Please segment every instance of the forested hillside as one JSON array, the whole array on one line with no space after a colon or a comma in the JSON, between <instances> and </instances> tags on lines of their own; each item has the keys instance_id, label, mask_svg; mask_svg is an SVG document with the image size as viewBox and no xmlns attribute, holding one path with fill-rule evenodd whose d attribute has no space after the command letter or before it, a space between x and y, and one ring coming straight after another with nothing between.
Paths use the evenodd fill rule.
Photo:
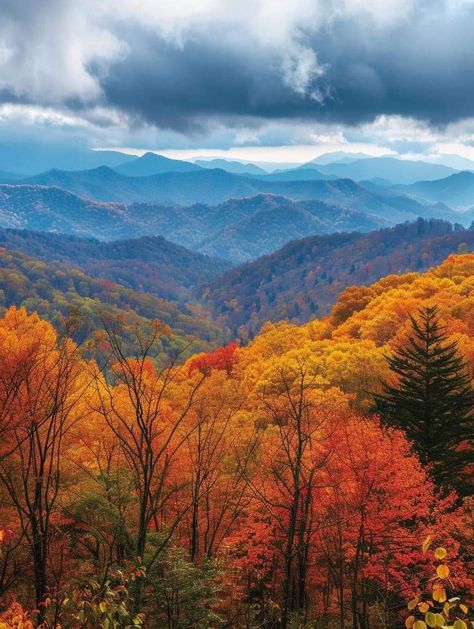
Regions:
<instances>
[{"instance_id":1,"label":"forested hillside","mask_svg":"<svg viewBox=\"0 0 474 629\"><path fill-rule=\"evenodd\" d=\"M388 274L425 270L431 266L440 263L448 255L460 249L470 251L474 249L474 231L442 221L420 219L414 223L372 232L366 235L358 233L334 234L326 236L315 236L290 243L275 253L229 271L220 276L204 290L203 299L218 319L235 334L252 337L266 321L277 321L285 319L299 323L327 313L344 288L351 285L366 285Z\"/></svg>"},{"instance_id":2,"label":"forested hillside","mask_svg":"<svg viewBox=\"0 0 474 629\"><path fill-rule=\"evenodd\" d=\"M269 194L261 194L256 196L240 199L233 199L207 210L203 217L205 208L196 208L195 217L200 215L200 224L196 226L190 239L183 235L183 244L208 255L220 257L238 263L250 260L274 251L291 240L314 234L327 234L336 232L357 231L366 232L391 223L382 218L354 210L317 201L294 201L287 197ZM179 230L174 227L168 234L168 238L178 238ZM188 214L192 214L193 208L189 208Z\"/></svg>"},{"instance_id":3,"label":"forested hillside","mask_svg":"<svg viewBox=\"0 0 474 629\"><path fill-rule=\"evenodd\" d=\"M78 335L81 339L86 339L95 331L101 329L103 315L123 318L129 324L159 319L169 326L172 332L170 339L163 337L159 355L164 359L185 348L189 355L202 347L210 348L223 339L222 335L198 305L192 310L183 305L162 299L148 293L140 293L108 280L96 279L78 270L57 262L44 262L18 252L10 251L0 247L0 297L2 312L10 306L25 307L28 312L34 312L61 328L68 317L75 317L79 326Z\"/></svg>"},{"instance_id":4,"label":"forested hillside","mask_svg":"<svg viewBox=\"0 0 474 629\"><path fill-rule=\"evenodd\" d=\"M217 205L231 199L258 195L262 193L282 195L297 201L317 200L343 208L376 215L395 224L421 216L427 218L442 218L453 221L459 214L445 205L436 205L390 189L386 186L365 185L346 178L326 181L306 179L301 181L269 180L265 178L250 177L229 173L219 169L212 170L202 169L195 172L171 172L143 177L131 177L123 175L107 167L77 172L54 170L23 180L22 183L57 187L90 200L105 202L140 203L159 205L188 206L196 203L210 205Z\"/></svg>"},{"instance_id":5,"label":"forested hillside","mask_svg":"<svg viewBox=\"0 0 474 629\"><path fill-rule=\"evenodd\" d=\"M468 390L456 389L455 382L465 383L474 366L474 254L452 256L425 274L391 275L370 286L346 289L328 317L300 326L287 323L268 324L246 348L233 344L189 358L183 366L148 359L166 332L159 323L134 328L134 357L124 355L119 322L106 324L99 339L104 373L71 341L58 336L52 326L36 316L11 307L0 321L0 380L1 420L0 493L4 507L0 540L1 594L16 597L0 618L7 627L31 627L30 621L67 626L110 627L118 617L122 626L165 627L289 627L293 626L395 628L415 625L416 617L434 619L434 627L469 619L470 609L456 597L472 593L472 423L474 400ZM413 359L425 360L427 368L412 385L435 392L443 388L451 403L443 406L441 397L418 398L424 409L415 426L425 436L412 447L409 430L392 427L389 416L373 414L374 400L382 399L388 385L402 396L403 372L396 374L387 358L396 355L410 347ZM433 351L424 356L423 343L413 345L414 333L427 340ZM432 381L432 365L443 359L443 371ZM40 455L44 472L34 472ZM436 550L426 553L432 541Z\"/></svg>"},{"instance_id":6,"label":"forested hillside","mask_svg":"<svg viewBox=\"0 0 474 629\"><path fill-rule=\"evenodd\" d=\"M137 291L149 292L166 299L189 301L193 296L193 289L213 279L230 267L230 263L193 252L170 242L159 236L143 237L131 240L119 240L104 242L59 234L22 230L0 229L0 246L13 251L18 251L49 263L58 262L77 268L94 277L106 279Z\"/></svg>"},{"instance_id":7,"label":"forested hillside","mask_svg":"<svg viewBox=\"0 0 474 629\"><path fill-rule=\"evenodd\" d=\"M316 234L328 234L340 231L369 231L419 217L437 218L470 224L470 213L461 214L444 205L427 205L392 192L384 188L373 190L350 181L339 180L332 182L317 182L319 186L310 192L307 199L298 201L291 197L279 194L261 193L230 199L216 205L205 203L174 207L164 204L101 202L86 199L56 187L37 185L0 185L0 227L29 229L96 238L103 241L122 240L144 236L160 235L175 243L201 253L239 263L270 253L292 240Z\"/></svg>"},{"instance_id":8,"label":"forested hillside","mask_svg":"<svg viewBox=\"0 0 474 629\"><path fill-rule=\"evenodd\" d=\"M474 629L474 0L102 0L0 0L0 629Z\"/></svg>"},{"instance_id":9,"label":"forested hillside","mask_svg":"<svg viewBox=\"0 0 474 629\"><path fill-rule=\"evenodd\" d=\"M176 243L200 252L241 261L272 251L291 239L315 233L329 233L335 230L368 230L391 223L383 219L357 211L315 201L295 202L286 197L265 194L231 200L216 206L200 204L177 208L161 205L106 203L90 201L55 187L24 185L0 185L0 227L29 229L96 238L105 241L152 235L161 235ZM255 240L255 229L262 234Z\"/></svg>"}]
</instances>

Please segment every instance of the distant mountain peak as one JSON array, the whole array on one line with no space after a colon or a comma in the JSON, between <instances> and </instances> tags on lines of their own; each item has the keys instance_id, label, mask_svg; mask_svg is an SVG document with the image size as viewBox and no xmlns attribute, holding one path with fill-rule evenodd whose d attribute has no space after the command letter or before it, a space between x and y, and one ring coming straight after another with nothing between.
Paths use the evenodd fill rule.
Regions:
<instances>
[{"instance_id":1,"label":"distant mountain peak","mask_svg":"<svg viewBox=\"0 0 474 629\"><path fill-rule=\"evenodd\" d=\"M360 152L354 153L342 151L331 152L325 153L302 165L305 166L309 166L314 164L319 165L327 165L333 163L348 163L362 159L369 158L373 156Z\"/></svg>"},{"instance_id":2,"label":"distant mountain peak","mask_svg":"<svg viewBox=\"0 0 474 629\"><path fill-rule=\"evenodd\" d=\"M231 173L238 174L242 174L263 175L267 174L267 171L260 167L250 162L243 162L239 160L230 160L218 158L208 160L200 159L195 161L194 163L203 168L208 169L212 169L219 168Z\"/></svg>"},{"instance_id":3,"label":"distant mountain peak","mask_svg":"<svg viewBox=\"0 0 474 629\"><path fill-rule=\"evenodd\" d=\"M172 159L156 153L149 151L140 156L117 167L114 169L121 174L128 176L138 177L149 176L171 172L192 172L201 170L200 166L190 162Z\"/></svg>"}]
</instances>

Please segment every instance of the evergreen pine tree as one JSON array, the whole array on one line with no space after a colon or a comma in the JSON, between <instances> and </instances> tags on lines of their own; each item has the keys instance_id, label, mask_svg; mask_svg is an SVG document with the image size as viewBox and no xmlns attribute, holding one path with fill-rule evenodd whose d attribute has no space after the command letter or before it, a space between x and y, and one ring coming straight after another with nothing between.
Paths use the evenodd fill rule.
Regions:
<instances>
[{"instance_id":1,"label":"evergreen pine tree","mask_svg":"<svg viewBox=\"0 0 474 629\"><path fill-rule=\"evenodd\" d=\"M420 311L418 320L411 316L412 332L406 345L396 350L393 355L387 357L390 369L397 377L398 382L396 387L384 382L383 392L375 397L376 410L387 424L404 430L413 442L423 464L430 464L434 478L440 485L454 487L462 494L472 493L474 486L473 475L474 452L473 448L474 430L474 397L467 364L459 352L457 342L448 342L447 335L440 325L437 307L428 307Z\"/></svg>"}]
</instances>

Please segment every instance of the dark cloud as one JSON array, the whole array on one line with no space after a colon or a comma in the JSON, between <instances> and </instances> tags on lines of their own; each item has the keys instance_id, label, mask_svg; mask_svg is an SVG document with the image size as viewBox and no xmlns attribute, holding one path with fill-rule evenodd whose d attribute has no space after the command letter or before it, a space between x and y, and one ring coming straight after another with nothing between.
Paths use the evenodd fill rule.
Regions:
<instances>
[{"instance_id":1,"label":"dark cloud","mask_svg":"<svg viewBox=\"0 0 474 629\"><path fill-rule=\"evenodd\" d=\"M474 10L466 8L462 15L415 16L394 28L377 30L368 24L357 24L349 20L339 20L302 43L315 51L320 62L325 68L325 76L314 78L313 87L327 94L321 104L306 94L301 95L283 82L281 71L267 57L256 54L245 48L230 51L222 41L189 41L180 49L149 34L137 33L129 34L130 54L112 68L106 80L102 84L109 103L141 116L150 123L182 129L198 124L199 119L217 116L244 116L256 118L294 118L353 124L370 120L380 114L395 114L417 118L441 125L474 115L474 46L472 38L474 23Z\"/></svg>"},{"instance_id":2,"label":"dark cloud","mask_svg":"<svg viewBox=\"0 0 474 629\"><path fill-rule=\"evenodd\" d=\"M472 41L474 22L474 4L465 1L411 0L401 16L377 21L376 12L336 10L340 4L334 0L314 0L314 4L328 9L318 25L299 23L272 44L271 30L275 24L258 23L262 33L262 43L251 29L252 15L235 25L236 32L205 24L188 30L180 37L164 36L161 30L138 20L115 20L112 13L108 23L102 15L88 35L91 45L81 49L80 80L84 92L75 93L73 81L64 79L64 72L75 71L63 62L58 64L58 87L45 59L41 60L43 91L38 88L38 81L30 81L23 65L20 86L0 84L0 101L48 104L50 92L60 101L63 86L62 104L77 113L95 104L124 112L131 126L145 123L186 133L201 130L216 121L230 121L237 126L241 120L250 125L263 120L285 120L336 122L351 125L372 120L379 114L408 116L441 125L473 116L474 88L474 45ZM75 11L58 10L58 0L48 0L42 7L39 34L32 18L25 19L25 31L15 2L0 0L11 26L3 33L10 48L15 37L24 37L15 54L25 49L25 40L37 47L40 56L42 38L51 36L44 29L48 7L58 15L51 15L51 28L67 33L74 32ZM100 54L100 36L107 37L105 61ZM57 54L58 48L55 44L49 52ZM380 2L381 15L387 6ZM82 28L88 22L81 17Z\"/></svg>"}]
</instances>

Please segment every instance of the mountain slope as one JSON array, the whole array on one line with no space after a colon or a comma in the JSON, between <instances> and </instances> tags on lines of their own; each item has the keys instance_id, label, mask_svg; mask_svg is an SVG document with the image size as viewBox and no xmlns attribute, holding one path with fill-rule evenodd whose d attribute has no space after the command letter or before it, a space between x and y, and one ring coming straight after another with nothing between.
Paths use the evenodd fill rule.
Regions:
<instances>
[{"instance_id":1,"label":"mountain slope","mask_svg":"<svg viewBox=\"0 0 474 629\"><path fill-rule=\"evenodd\" d=\"M282 195L263 193L228 200L217 205L195 204L188 206L173 206L139 203L93 202L56 187L35 185L0 185L0 227L16 228L63 233L106 240L122 240L148 235L160 235L175 243L202 253L237 262L246 261L277 249L290 240L316 234L325 234L337 231L368 231L421 217L441 217L456 222L463 216L442 205L424 205L415 200L386 189L370 188L348 180L339 180L328 182L290 182L285 185L276 182L284 188L309 184L311 192L319 198L297 201ZM130 179L136 182L148 178ZM129 178L116 174L125 180Z\"/></svg>"},{"instance_id":2,"label":"mountain slope","mask_svg":"<svg viewBox=\"0 0 474 629\"><path fill-rule=\"evenodd\" d=\"M84 323L80 334L87 335L101 327L101 317L104 312L130 323L139 323L151 319L160 319L171 327L174 336L170 339L164 339L161 349L161 358L169 356L178 350L186 348L198 338L192 349L210 347L223 339L222 335L201 309L198 316L184 306L158 298L150 294L137 292L106 280L92 278L81 271L56 262L46 263L21 253L0 247L0 292L2 309L11 305L25 308L30 312L36 311L41 316L60 326L63 319L73 313Z\"/></svg>"},{"instance_id":3,"label":"mountain slope","mask_svg":"<svg viewBox=\"0 0 474 629\"><path fill-rule=\"evenodd\" d=\"M289 198L275 195L262 194L247 199L231 200L215 208L216 216L212 223L216 225L227 217L231 219L222 228L195 245L197 250L208 255L220 257L238 262L244 262L276 250L289 241L309 235L331 233L337 231L359 231L366 232L384 225L384 221L376 217L315 201L293 201Z\"/></svg>"},{"instance_id":4,"label":"mountain slope","mask_svg":"<svg viewBox=\"0 0 474 629\"><path fill-rule=\"evenodd\" d=\"M35 185L19 185L1 184L0 189L0 227L25 228L46 231L55 231L86 236L97 235L110 239L123 237L127 234L131 235L140 233L139 224L126 214L126 205L115 203L100 203L81 198L74 194L55 187Z\"/></svg>"},{"instance_id":5,"label":"mountain slope","mask_svg":"<svg viewBox=\"0 0 474 629\"><path fill-rule=\"evenodd\" d=\"M107 242L51 233L21 230L0 229L0 246L12 251L18 251L49 263L59 263L78 268L92 277L110 280L137 291L145 291L166 299L189 301L196 286L210 281L230 267L229 263L193 252L170 242L161 237L146 237L130 240Z\"/></svg>"},{"instance_id":6,"label":"mountain slope","mask_svg":"<svg viewBox=\"0 0 474 629\"><path fill-rule=\"evenodd\" d=\"M462 244L469 250L474 250L474 231L456 227L444 221L420 219L414 223L401 225L367 234L351 233L312 237L289 243L277 252L231 270L222 275L204 290L203 299L218 319L235 334L254 335L265 321L275 321L286 319L303 323L318 314L326 314L342 290L348 286L368 284L388 274L411 271L420 271L440 262L449 254L457 251Z\"/></svg>"},{"instance_id":7,"label":"mountain slope","mask_svg":"<svg viewBox=\"0 0 474 629\"><path fill-rule=\"evenodd\" d=\"M127 176L134 177L150 176L152 175L170 172L192 172L200 170L199 166L189 162L171 159L165 157L151 152L147 152L142 156L131 161L129 160L123 164L114 168L119 173Z\"/></svg>"},{"instance_id":8,"label":"mountain slope","mask_svg":"<svg viewBox=\"0 0 474 629\"><path fill-rule=\"evenodd\" d=\"M398 186L397 190L402 193L412 195L430 202L442 202L460 208L471 208L474 204L474 173L468 171L464 171L435 181L420 181L408 186Z\"/></svg>"},{"instance_id":9,"label":"mountain slope","mask_svg":"<svg viewBox=\"0 0 474 629\"><path fill-rule=\"evenodd\" d=\"M409 184L422 179L427 180L433 180L448 176L456 172L456 170L448 166L420 161L404 160L391 157L373 157L342 163L316 164L317 169L323 174L336 176L342 178L348 178L360 181L378 178L388 180L395 184Z\"/></svg>"},{"instance_id":10,"label":"mountain slope","mask_svg":"<svg viewBox=\"0 0 474 629\"><path fill-rule=\"evenodd\" d=\"M147 234L160 235L176 243L192 249L215 255L218 250L228 259L232 259L231 251L241 251L235 259L241 261L272 251L291 239L315 233L327 233L336 229L367 231L385 223L382 219L367 216L362 213L315 201L295 202L285 197L265 194L229 200L216 206L197 204L186 207L174 207L139 204L104 203L89 201L59 188L35 185L7 185L0 185L0 227L19 228L40 231L57 232L84 237L99 237L104 240L123 240L126 236L137 237ZM307 212L306 221L296 221L296 213L302 215ZM188 253L180 256L187 260ZM215 268L221 268L217 262ZM243 222L248 217L249 223Z\"/></svg>"},{"instance_id":11,"label":"mountain slope","mask_svg":"<svg viewBox=\"0 0 474 629\"><path fill-rule=\"evenodd\" d=\"M206 159L195 160L195 164L203 168L212 169L221 169L231 173L241 174L264 175L268 173L262 168L252 163L248 163L232 160L221 159L215 158L217 159L204 160Z\"/></svg>"},{"instance_id":12,"label":"mountain slope","mask_svg":"<svg viewBox=\"0 0 474 629\"><path fill-rule=\"evenodd\" d=\"M384 187L366 186L348 179L339 179L328 181L270 181L265 178L251 178L228 173L222 170L203 170L187 173L167 173L146 177L126 177L106 167L92 170L77 172L51 171L24 181L28 183L60 187L80 196L99 201L169 205L190 205L197 203L216 205L229 199L255 195L263 192L287 196L295 200L316 200L358 211L378 215L394 224L420 216L456 220L455 214L447 208L432 207L402 195L398 191L388 190Z\"/></svg>"}]
</instances>

